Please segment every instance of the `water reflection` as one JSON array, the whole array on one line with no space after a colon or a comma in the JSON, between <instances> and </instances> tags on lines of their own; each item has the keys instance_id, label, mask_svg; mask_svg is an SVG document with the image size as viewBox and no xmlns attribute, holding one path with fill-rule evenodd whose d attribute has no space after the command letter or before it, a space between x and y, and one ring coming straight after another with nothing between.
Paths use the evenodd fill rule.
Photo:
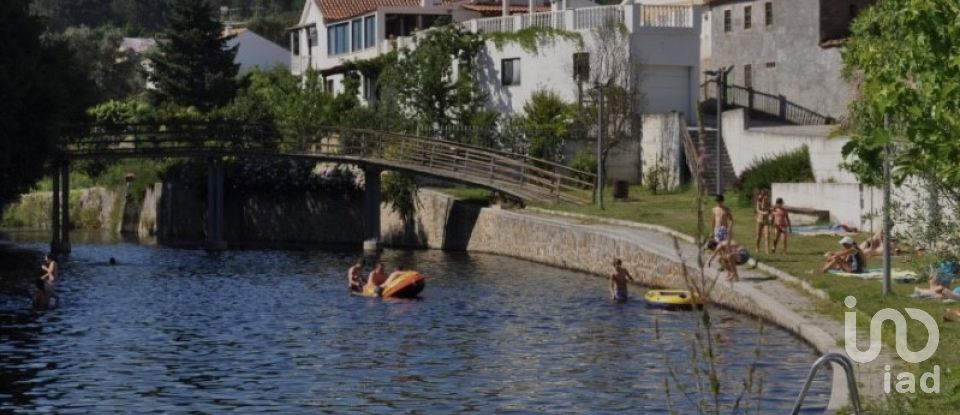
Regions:
<instances>
[{"instance_id":1,"label":"water reflection","mask_svg":"<svg viewBox=\"0 0 960 415\"><path fill-rule=\"evenodd\" d=\"M690 378L689 351L695 314L646 310L639 301L615 305L604 300L607 285L598 278L500 257L434 252L388 252L384 259L388 266L400 262L423 271L429 278L423 300L389 302L347 295L344 285L344 268L358 253L350 251L288 251L248 250L209 254L203 251L119 243L76 243L70 259L64 263L60 290L65 306L44 314L24 313L29 298L3 287L0 301L0 412L89 411L219 412L229 410L283 412L498 412L667 412L662 382L670 375L666 362L671 362L681 378ZM790 406L814 357L813 350L782 330L767 327L760 364L764 380L763 408L770 413L784 412ZM736 394L754 352L757 326L750 318L718 310L716 329L722 354L719 360L728 397ZM826 405L826 376L814 386L811 412ZM19 246L40 252L44 242L21 239ZM655 340L654 325L660 326L662 340ZM119 259L119 265L108 265L110 256ZM677 398L681 412L690 407Z\"/></svg>"}]
</instances>

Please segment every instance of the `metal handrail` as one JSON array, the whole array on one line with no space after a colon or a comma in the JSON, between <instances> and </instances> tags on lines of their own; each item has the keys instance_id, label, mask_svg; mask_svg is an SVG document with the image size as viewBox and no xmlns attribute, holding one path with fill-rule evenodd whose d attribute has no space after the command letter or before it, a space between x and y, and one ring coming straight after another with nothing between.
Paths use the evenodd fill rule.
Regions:
<instances>
[{"instance_id":1,"label":"metal handrail","mask_svg":"<svg viewBox=\"0 0 960 415\"><path fill-rule=\"evenodd\" d=\"M69 130L61 144L62 156L69 159L98 158L151 158L155 157L240 156L308 157L333 161L370 163L413 173L444 177L501 191L525 199L552 201L564 200L576 203L587 203L594 184L592 173L579 171L566 166L526 156L448 141L405 134L372 130L327 127L291 138L270 126L214 123L172 123L168 124L95 124Z\"/></svg>"},{"instance_id":2,"label":"metal handrail","mask_svg":"<svg viewBox=\"0 0 960 415\"><path fill-rule=\"evenodd\" d=\"M824 365L828 363L835 363L840 365L843 369L845 373L854 415L860 415L862 411L857 384L855 380L852 361L845 355L838 353L828 353L817 360L813 364L803 387L796 401L792 414L797 415L799 414L807 393L818 370Z\"/></svg>"}]
</instances>

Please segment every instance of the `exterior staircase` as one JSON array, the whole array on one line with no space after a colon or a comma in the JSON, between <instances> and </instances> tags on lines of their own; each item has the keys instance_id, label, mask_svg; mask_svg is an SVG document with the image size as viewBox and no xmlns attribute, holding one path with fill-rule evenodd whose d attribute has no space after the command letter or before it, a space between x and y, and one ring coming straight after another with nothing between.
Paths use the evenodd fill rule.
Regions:
<instances>
[{"instance_id":1,"label":"exterior staircase","mask_svg":"<svg viewBox=\"0 0 960 415\"><path fill-rule=\"evenodd\" d=\"M699 160L699 153L702 148L706 156L703 168L703 178L706 188L706 194L713 194L717 192L717 174L716 165L718 158L720 163L720 180L721 190L725 191L733 188L738 179L731 162L724 142L721 140L719 157L716 156L717 142L717 130L710 128L706 129L705 134L701 137L699 131L695 128L691 128L689 132L693 143L693 154L687 154L688 160Z\"/></svg>"}]
</instances>

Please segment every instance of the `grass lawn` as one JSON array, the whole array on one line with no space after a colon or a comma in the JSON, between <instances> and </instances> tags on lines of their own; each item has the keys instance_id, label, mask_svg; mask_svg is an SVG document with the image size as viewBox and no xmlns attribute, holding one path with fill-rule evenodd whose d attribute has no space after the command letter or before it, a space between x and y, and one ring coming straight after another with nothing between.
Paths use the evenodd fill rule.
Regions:
<instances>
[{"instance_id":1,"label":"grass lawn","mask_svg":"<svg viewBox=\"0 0 960 415\"><path fill-rule=\"evenodd\" d=\"M909 298L915 287L927 287L927 282L908 284L893 283L894 295L882 296L882 283L820 273L824 252L838 250L838 236L790 236L789 255L755 253L754 243L756 222L752 207L741 206L734 194L729 194L727 200L735 219L734 238L742 243L761 261L805 280L828 293L831 301L821 301L822 311L842 321L846 310L843 301L849 294L858 298L859 326L862 330L869 327L869 318L883 308L905 309L916 308L929 312L940 324L940 346L932 359L917 365L904 362L894 370L893 384L899 371L910 371L919 379L921 372L930 372L934 365L939 365L941 372L941 394L891 394L889 413L943 413L960 414L960 351L956 350L960 342L960 322L943 322L942 317L946 308L960 308L960 303L952 304ZM563 204L531 204L543 208L662 225L693 236L697 231L696 191L690 189L668 194L654 195L637 186L630 188L631 197L625 201L614 201L609 193L605 197L606 207L602 210L593 205L583 206ZM907 317L909 323L908 342L914 351L920 350L927 340L926 329L918 322ZM904 256L894 258L893 267L902 269L919 270L926 268L924 258ZM455 189L446 191L456 196L466 196L474 200L488 198L489 192L473 189ZM884 350L895 355L893 324L884 324ZM869 258L868 267L881 267L882 258ZM860 234L854 237L860 242L870 235ZM714 203L708 200L706 215L709 222L709 209ZM862 351L867 345L860 345Z\"/></svg>"}]
</instances>

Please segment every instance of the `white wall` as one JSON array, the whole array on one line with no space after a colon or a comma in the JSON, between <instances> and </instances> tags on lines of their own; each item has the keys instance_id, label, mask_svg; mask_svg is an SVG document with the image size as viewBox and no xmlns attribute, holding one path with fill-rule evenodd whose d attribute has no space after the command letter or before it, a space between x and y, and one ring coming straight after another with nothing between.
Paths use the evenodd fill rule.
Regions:
<instances>
[{"instance_id":1,"label":"white wall","mask_svg":"<svg viewBox=\"0 0 960 415\"><path fill-rule=\"evenodd\" d=\"M686 123L678 113L644 115L642 123L643 134L641 142L641 165L645 176L650 169L660 163L666 170L668 177L666 185L667 189L672 190L680 186L680 182L682 171L685 167L683 163L681 133L681 128L687 128ZM648 180L644 176L644 181Z\"/></svg>"},{"instance_id":2,"label":"white wall","mask_svg":"<svg viewBox=\"0 0 960 415\"><path fill-rule=\"evenodd\" d=\"M735 109L723 113L723 136L735 173L739 175L755 162L765 158L793 151L805 146L809 149L812 168L817 182L858 183L857 179L851 173L841 170L842 148L850 140L845 137L828 138L825 133L809 134L811 130L824 131L822 127L814 127L806 126L748 129L745 109Z\"/></svg>"},{"instance_id":3,"label":"white wall","mask_svg":"<svg viewBox=\"0 0 960 415\"><path fill-rule=\"evenodd\" d=\"M865 231L875 231L881 229L881 220L878 215L883 206L882 191L873 187L850 183L774 183L772 187L772 198L783 198L786 206L806 208L830 211L830 222L852 226ZM873 221L869 220L870 216L874 216Z\"/></svg>"}]
</instances>

